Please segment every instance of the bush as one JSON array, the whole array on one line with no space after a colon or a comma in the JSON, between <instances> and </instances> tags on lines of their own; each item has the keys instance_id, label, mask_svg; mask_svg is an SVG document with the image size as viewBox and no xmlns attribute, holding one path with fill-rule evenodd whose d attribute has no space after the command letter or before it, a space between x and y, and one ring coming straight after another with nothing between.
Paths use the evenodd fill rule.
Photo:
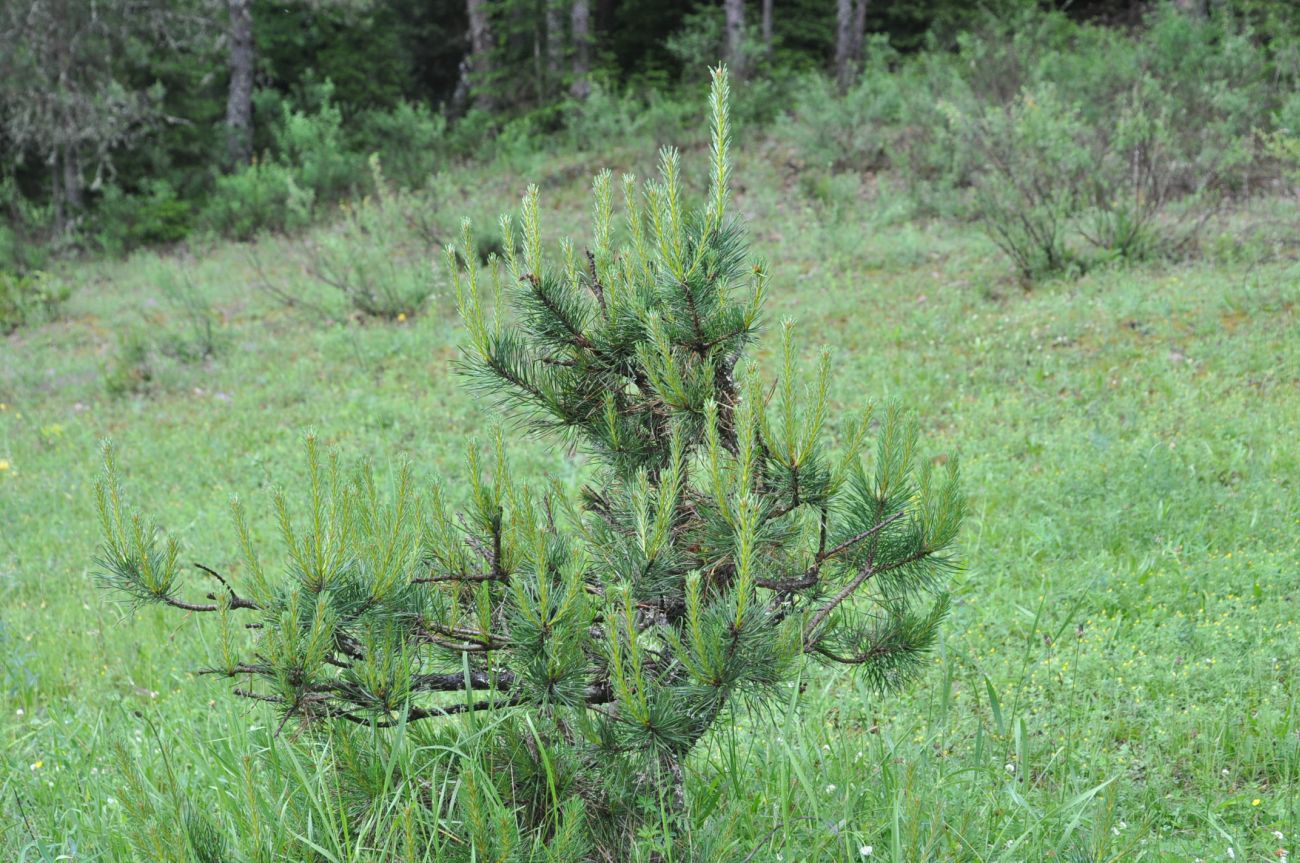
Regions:
<instances>
[{"instance_id":1,"label":"bush","mask_svg":"<svg viewBox=\"0 0 1300 863\"><path fill-rule=\"evenodd\" d=\"M172 327L160 334L160 350L165 354L183 363L190 364L200 363L216 357L225 345L220 317L211 304L186 273L159 264L157 283L172 312L179 320L179 328Z\"/></svg>"},{"instance_id":2,"label":"bush","mask_svg":"<svg viewBox=\"0 0 1300 863\"><path fill-rule=\"evenodd\" d=\"M310 224L320 208L366 187L368 178L362 157L346 148L342 135L342 113L332 101L332 88L327 81L315 96L319 104L313 113L279 102L280 122L272 129L273 148L251 164L230 175L218 177L200 220L209 228L234 239L247 240L262 232L292 230Z\"/></svg>"},{"instance_id":3,"label":"bush","mask_svg":"<svg viewBox=\"0 0 1300 863\"><path fill-rule=\"evenodd\" d=\"M1012 260L1021 278L1028 280L1065 271L1079 260L1068 244L1070 225L1081 208L1081 193L1092 166L1090 155L1082 144L1085 129L1075 108L1062 104L1052 89L1026 93L1009 108L991 107L967 126L968 141L978 160L985 164L975 183L976 212L989 236Z\"/></svg>"},{"instance_id":4,"label":"bush","mask_svg":"<svg viewBox=\"0 0 1300 863\"><path fill-rule=\"evenodd\" d=\"M875 171L887 166L892 137L896 132L902 112L902 100L898 79L889 68L895 57L884 37L873 37L866 46L867 70L843 96L837 96L834 83L824 75L805 75L797 88L799 96L792 112L783 120L781 131L793 141L804 161L813 165L829 167L833 171Z\"/></svg>"},{"instance_id":5,"label":"bush","mask_svg":"<svg viewBox=\"0 0 1300 863\"><path fill-rule=\"evenodd\" d=\"M276 158L291 169L296 184L312 193L312 201L318 205L340 200L364 186L368 178L363 157L344 146L342 110L332 101L333 87L327 80L316 96L320 104L312 114L283 104L281 120L274 132Z\"/></svg>"},{"instance_id":6,"label":"bush","mask_svg":"<svg viewBox=\"0 0 1300 863\"><path fill-rule=\"evenodd\" d=\"M145 395L152 391L157 378L151 341L143 330L134 327L118 333L116 348L104 370L104 385L107 393L116 398L132 395Z\"/></svg>"},{"instance_id":7,"label":"bush","mask_svg":"<svg viewBox=\"0 0 1300 863\"><path fill-rule=\"evenodd\" d=\"M179 198L174 187L165 180L148 180L139 194L127 194L115 186L107 187L95 210L95 240L100 249L111 255L121 255L141 246L175 243L187 238L192 226L193 213L191 204Z\"/></svg>"},{"instance_id":8,"label":"bush","mask_svg":"<svg viewBox=\"0 0 1300 863\"><path fill-rule=\"evenodd\" d=\"M401 187L415 189L423 187L447 160L449 147L447 140L447 121L442 114L433 112L426 106L403 102L390 111L372 111L364 113L359 119L360 133L358 150L377 154L389 179Z\"/></svg>"},{"instance_id":9,"label":"bush","mask_svg":"<svg viewBox=\"0 0 1300 863\"><path fill-rule=\"evenodd\" d=\"M975 213L997 245L1011 258L1024 280L1081 269L1103 260L1133 260L1178 253L1191 245L1223 194L1225 175L1239 158L1237 151L1218 151L1212 156L1189 152L1187 134L1175 131L1177 123L1155 94L1160 84L1146 78L1113 105L1110 117L1089 123L1081 106L1063 101L1053 86L1028 91L1010 108L989 108L980 118L966 123L967 149L982 165L975 178Z\"/></svg>"},{"instance_id":10,"label":"bush","mask_svg":"<svg viewBox=\"0 0 1300 863\"><path fill-rule=\"evenodd\" d=\"M376 193L357 202L342 204L342 221L322 236L311 248L312 260L307 268L315 279L339 292L352 310L364 316L391 320L408 318L420 312L434 292L433 273L428 248L421 242L413 248L403 247L402 238L410 233L406 213L411 201L388 188L380 168L378 157L371 157Z\"/></svg>"},{"instance_id":11,"label":"bush","mask_svg":"<svg viewBox=\"0 0 1300 863\"><path fill-rule=\"evenodd\" d=\"M0 270L0 335L8 335L21 327L49 322L57 319L63 306L71 295L70 285L39 271L20 274Z\"/></svg>"},{"instance_id":12,"label":"bush","mask_svg":"<svg viewBox=\"0 0 1300 863\"><path fill-rule=\"evenodd\" d=\"M646 104L628 92L621 91L602 79L591 80L589 93L586 99L568 101L564 107L564 132L572 147L583 152L607 149L615 142L622 143L641 133L646 127Z\"/></svg>"},{"instance_id":13,"label":"bush","mask_svg":"<svg viewBox=\"0 0 1300 863\"><path fill-rule=\"evenodd\" d=\"M42 206L24 197L12 177L2 177L0 181L0 272L20 275L38 270L45 266L54 246L63 238L55 237L53 208L48 205Z\"/></svg>"},{"instance_id":14,"label":"bush","mask_svg":"<svg viewBox=\"0 0 1300 863\"><path fill-rule=\"evenodd\" d=\"M544 259L537 187L525 195L520 226L506 221L505 259L461 273L455 249L446 252L468 334L462 364L473 385L524 421L590 453L594 469L579 497L512 477L500 434L485 455L471 446L468 483L420 498L412 471L400 471L389 495L366 467L351 477L308 438L308 518L297 520L285 495L275 499L288 565L264 564L240 505L233 508L244 557L238 581L204 566L215 586L206 602L182 598L177 543L148 530L123 505L111 448L97 495L104 536L98 567L106 584L132 603L157 603L216 620L220 635L212 672L248 681L240 688L310 735L353 724L368 733L335 732L336 757L323 764L343 812L313 821L315 849L322 829L367 830L377 848L414 831L439 860L627 860L645 830L666 859L717 859L718 851L688 839L694 753L749 708L755 718L787 695L805 659L852 666L875 689L897 688L919 674L948 606L943 590L962 513L954 460L940 477L918 455L916 429L896 407L883 415L873 465L861 462L871 426L866 412L842 426L838 453L828 445L829 356L808 376L795 365L792 325L783 325L780 378L771 386L741 356L757 334L766 283L765 268L750 261L742 227L730 211L727 85L721 70L714 78L711 189L699 208L685 210L678 154L666 150L657 183L624 183L628 230L615 246L611 175L595 178L594 234L588 258L566 242L559 260ZM415 776L383 750L402 745L415 722L441 727L424 747L442 760ZM245 629L235 618L246 613L261 625ZM464 259L476 258L467 226Z\"/></svg>"},{"instance_id":15,"label":"bush","mask_svg":"<svg viewBox=\"0 0 1300 863\"><path fill-rule=\"evenodd\" d=\"M249 240L263 232L288 230L306 226L311 220L315 196L312 190L299 185L292 169L278 162L259 160L235 173L217 178L214 189L201 214L201 222L210 229L234 239Z\"/></svg>"},{"instance_id":16,"label":"bush","mask_svg":"<svg viewBox=\"0 0 1300 863\"><path fill-rule=\"evenodd\" d=\"M1142 96L1140 88L1132 97L1116 106L1115 116L1091 132L1093 156L1090 186L1084 204L1090 205L1079 233L1106 257L1136 260L1177 253L1195 241L1201 226L1215 210L1223 190L1224 173L1232 163L1233 153L1222 151L1212 163L1180 155L1176 119Z\"/></svg>"},{"instance_id":17,"label":"bush","mask_svg":"<svg viewBox=\"0 0 1300 863\"><path fill-rule=\"evenodd\" d=\"M1264 141L1265 147L1270 156L1278 162L1283 179L1294 189L1300 188L1300 93L1296 93L1284 103L1278 113L1275 131L1265 136Z\"/></svg>"}]
</instances>

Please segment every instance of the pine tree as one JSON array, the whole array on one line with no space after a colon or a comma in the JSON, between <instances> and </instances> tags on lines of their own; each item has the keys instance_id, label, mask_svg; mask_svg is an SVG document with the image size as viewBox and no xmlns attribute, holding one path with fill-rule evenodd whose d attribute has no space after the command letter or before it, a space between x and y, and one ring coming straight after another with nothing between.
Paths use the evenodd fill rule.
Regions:
<instances>
[{"instance_id":1,"label":"pine tree","mask_svg":"<svg viewBox=\"0 0 1300 863\"><path fill-rule=\"evenodd\" d=\"M236 692L274 704L285 722L307 729L335 721L382 728L425 720L457 724L489 712L500 721L475 770L465 772L464 817L455 822L482 859L502 831L474 813L485 795L505 802L519 836L543 834L577 860L599 847L614 860L649 813L684 812L687 759L706 734L746 708L759 708L799 672L801 659L853 666L880 691L914 678L948 608L944 586L963 509L954 461L938 476L917 455L917 428L900 407L859 414L843 427L833 450L828 429L829 354L806 376L796 363L793 324L780 324L780 366L771 384L743 357L759 330L768 272L749 258L745 233L729 202L731 132L726 72L717 70L712 81L710 189L699 206L688 206L677 151L664 149L658 180L622 180L622 216L615 218L615 179L606 171L594 178L593 239L584 253L565 240L556 259L545 255L538 188L527 189L520 219L502 218L503 254L479 271L470 226L446 259L468 335L461 363L470 383L530 426L589 454L593 475L577 498L513 478L501 432L485 450L470 446L466 507L454 512L442 487L420 496L407 469L387 496L367 468L351 476L309 438L307 518L297 518L283 494L274 499L287 560L282 577L262 561L240 503L233 506L243 562L239 583L203 566L218 586L202 603L181 598L180 550L123 505L110 448L98 497L104 532L101 566L106 582L132 600L213 615L221 635L213 673L248 679ZM250 659L240 657L239 614L257 624ZM558 815L537 800L579 800ZM864 457L874 433L875 458Z\"/></svg>"}]
</instances>

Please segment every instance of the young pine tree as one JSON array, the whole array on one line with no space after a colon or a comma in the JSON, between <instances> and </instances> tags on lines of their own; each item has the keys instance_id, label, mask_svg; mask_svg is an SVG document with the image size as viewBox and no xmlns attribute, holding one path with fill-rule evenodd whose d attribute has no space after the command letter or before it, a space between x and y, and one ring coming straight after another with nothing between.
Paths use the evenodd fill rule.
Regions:
<instances>
[{"instance_id":1,"label":"young pine tree","mask_svg":"<svg viewBox=\"0 0 1300 863\"><path fill-rule=\"evenodd\" d=\"M344 722L378 729L425 721L478 729L491 713L493 733L462 768L461 813L438 813L473 859L524 859L539 835L573 859L619 859L644 818L685 813L688 757L706 734L744 708L760 706L797 675L803 659L850 665L881 691L903 684L917 673L949 605L942 590L963 510L954 462L938 477L916 457L917 431L898 408L859 414L828 441L828 355L806 376L796 364L792 324L780 325L781 360L771 383L742 360L759 327L767 276L762 264L749 262L744 230L729 208L730 142L727 77L719 69L712 84L710 188L700 206L688 206L676 150L664 150L657 181L622 181L622 215L615 217L615 183L607 171L595 177L592 244L584 251L563 240L557 260L544 252L537 188L527 190L520 221L503 218L504 254L479 271L468 225L462 247L445 253L468 334L462 366L474 388L497 399L534 429L590 454L591 477L578 499L512 478L500 433L485 454L471 445L465 493L418 492L408 470L386 495L366 468L351 477L308 440L307 517L298 517L283 494L274 498L285 560L272 568L254 546L242 507L233 505L242 561L239 579L199 566L220 585L201 603L182 598L178 545L159 536L122 504L110 450L98 496L104 531L101 565L107 584L137 603L159 603L217 618L220 650L211 671L242 679L238 693L271 703L297 729ZM507 829L480 814L489 797L514 819ZM468 499L458 513L447 498Z\"/></svg>"}]
</instances>

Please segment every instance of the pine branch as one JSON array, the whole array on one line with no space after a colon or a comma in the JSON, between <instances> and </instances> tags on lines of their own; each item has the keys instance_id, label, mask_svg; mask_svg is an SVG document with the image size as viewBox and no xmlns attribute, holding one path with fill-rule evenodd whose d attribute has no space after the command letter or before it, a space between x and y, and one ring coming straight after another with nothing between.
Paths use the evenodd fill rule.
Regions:
<instances>
[{"instance_id":1,"label":"pine branch","mask_svg":"<svg viewBox=\"0 0 1300 863\"><path fill-rule=\"evenodd\" d=\"M437 575L415 578L411 580L411 584L423 584L457 582L465 583L498 582L506 580L505 575L494 572L486 573L446 573Z\"/></svg>"},{"instance_id":2,"label":"pine branch","mask_svg":"<svg viewBox=\"0 0 1300 863\"><path fill-rule=\"evenodd\" d=\"M806 626L804 632L805 649L810 650L816 645L812 637L831 612L858 589L864 583L871 578L917 562L933 554L933 550L923 548L901 560L876 568L870 562L859 571L858 575L830 600L820 607Z\"/></svg>"},{"instance_id":3,"label":"pine branch","mask_svg":"<svg viewBox=\"0 0 1300 863\"><path fill-rule=\"evenodd\" d=\"M904 516L905 512L900 510L890 517L859 533L843 541L831 549L818 552L814 563L798 578L781 581L755 580L756 585L775 591L788 592L806 589L813 586L817 583L821 565L828 560L869 538ZM819 541L824 542L824 533L823 538Z\"/></svg>"}]
</instances>

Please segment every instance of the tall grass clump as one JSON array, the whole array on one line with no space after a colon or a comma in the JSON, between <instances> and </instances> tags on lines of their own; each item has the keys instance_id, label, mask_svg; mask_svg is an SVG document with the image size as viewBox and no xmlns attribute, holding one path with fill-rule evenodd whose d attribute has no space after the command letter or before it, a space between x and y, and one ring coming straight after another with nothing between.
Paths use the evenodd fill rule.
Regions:
<instances>
[{"instance_id":1,"label":"tall grass clump","mask_svg":"<svg viewBox=\"0 0 1300 863\"><path fill-rule=\"evenodd\" d=\"M241 501L232 506L241 562L237 573L195 564L209 590L185 590L180 545L127 508L110 448L97 496L103 537L98 564L103 582L127 603L160 605L214 622L209 673L238 680L236 693L268 705L280 726L317 747L293 803L283 809L312 850L363 847L384 860L408 842L441 860L594 860L661 859L718 859L720 839L691 818L699 751L747 714L760 723L810 661L850 667L877 692L915 680L949 607L944 588L963 511L955 460L936 473L920 455L916 426L899 405L834 422L827 403L832 357L824 352L810 373L797 362L793 323L780 324L779 376L767 382L744 357L761 324L768 270L749 256L746 234L730 203L731 133L726 72L713 73L707 194L689 206L678 152L664 149L658 179L595 177L590 245L544 243L538 188L528 188L519 219L502 219L503 253L477 268L471 227L445 256L468 335L461 361L470 386L528 428L587 454L591 464L580 494L515 478L502 432L469 447L465 482L419 490L410 468L386 480L368 467L350 470L309 437L303 493L274 496L282 550L268 553L254 537ZM181 818L188 840L216 856L234 824ZM418 758L394 754L417 736L424 748Z\"/></svg>"}]
</instances>

